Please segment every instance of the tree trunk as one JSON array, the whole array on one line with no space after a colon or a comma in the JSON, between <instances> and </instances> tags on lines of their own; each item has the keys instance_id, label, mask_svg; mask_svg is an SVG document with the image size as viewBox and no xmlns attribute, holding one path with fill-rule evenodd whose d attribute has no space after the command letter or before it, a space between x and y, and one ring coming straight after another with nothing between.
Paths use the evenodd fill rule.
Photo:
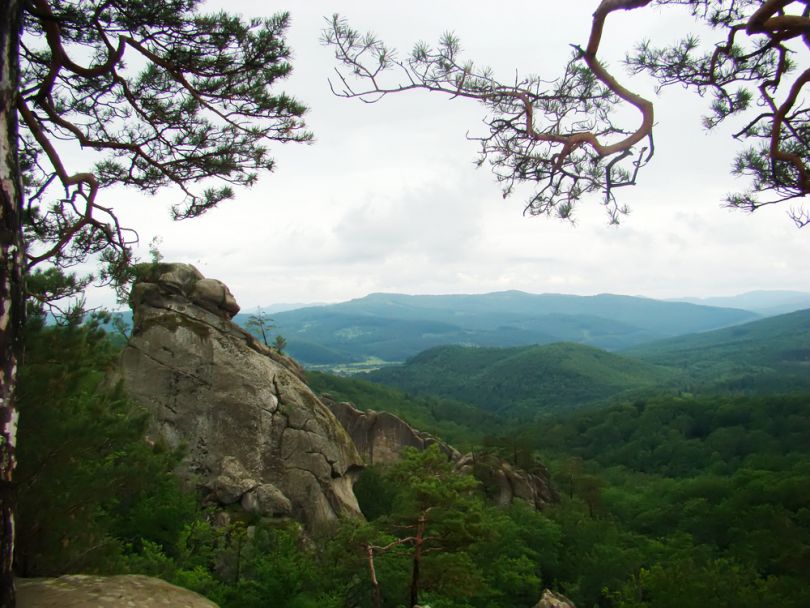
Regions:
<instances>
[{"instance_id":1,"label":"tree trunk","mask_svg":"<svg viewBox=\"0 0 810 608\"><path fill-rule=\"evenodd\" d=\"M374 550L372 544L366 544L367 557L371 581L372 587L372 592L373 608L381 608L382 604L381 591L379 582L376 576L376 571L374 563Z\"/></svg>"},{"instance_id":2,"label":"tree trunk","mask_svg":"<svg viewBox=\"0 0 810 608\"><path fill-rule=\"evenodd\" d=\"M417 522L416 532L414 542L413 564L410 594L410 607L412 608L418 604L418 599L420 583L420 572L422 552L422 546L424 542L424 535L427 521L427 517L425 513L421 513Z\"/></svg>"},{"instance_id":3,"label":"tree trunk","mask_svg":"<svg viewBox=\"0 0 810 608\"><path fill-rule=\"evenodd\" d=\"M18 54L21 26L21 0L1 0L0 5L0 608L14 608L15 602L12 567L14 542L14 499L13 472L15 465L15 445L18 414L15 408L14 397L18 361L21 349L21 332L24 310L23 276L24 252L21 227L22 191L18 159L18 141L16 99L19 82L19 59Z\"/></svg>"}]
</instances>

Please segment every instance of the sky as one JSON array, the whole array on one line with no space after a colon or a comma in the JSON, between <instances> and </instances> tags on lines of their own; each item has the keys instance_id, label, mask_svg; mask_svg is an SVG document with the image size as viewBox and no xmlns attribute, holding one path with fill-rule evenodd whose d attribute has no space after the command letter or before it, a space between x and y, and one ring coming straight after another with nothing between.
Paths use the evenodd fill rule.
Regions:
<instances>
[{"instance_id":1,"label":"sky","mask_svg":"<svg viewBox=\"0 0 810 608\"><path fill-rule=\"evenodd\" d=\"M736 149L729 126L707 134L699 124L708 102L678 87L655 93L654 84L641 77L626 81L656 104L655 157L640 175L637 186L619 190L620 200L632 209L619 226L611 226L596 198L582 201L573 224L546 217L524 217L520 191L505 200L489 169L474 166L478 146L465 136L483 133L483 109L473 102L420 92L390 96L373 105L334 96L327 85L336 65L331 50L318 42L327 16L338 11L357 30L370 30L405 54L418 41L436 42L445 30L456 33L468 58L489 66L506 82L526 72L554 79L561 71L574 43L585 45L596 0L569 2L415 0L405 3L361 1L252 2L244 0L211 0L203 10L224 10L250 17L288 9L292 19L287 41L293 49L293 75L278 86L310 107L306 120L316 139L312 145L270 145L277 169L201 218L174 223L168 213L178 194L167 189L152 197L125 189L105 192L124 224L138 230L143 258L153 237L166 261L192 262L207 276L226 282L244 310L279 303L319 303L343 301L375 292L422 294L479 293L512 289L587 295L607 292L660 298L720 296L761 289L810 290L810 227L799 231L781 208L764 209L752 215L722 208L723 196L744 186L728 174ZM672 7L612 15L607 24L601 55L616 72L626 51L644 37L662 44L682 36L691 26L691 18ZM91 290L89 304L113 305L114 296L109 290Z\"/></svg>"}]
</instances>

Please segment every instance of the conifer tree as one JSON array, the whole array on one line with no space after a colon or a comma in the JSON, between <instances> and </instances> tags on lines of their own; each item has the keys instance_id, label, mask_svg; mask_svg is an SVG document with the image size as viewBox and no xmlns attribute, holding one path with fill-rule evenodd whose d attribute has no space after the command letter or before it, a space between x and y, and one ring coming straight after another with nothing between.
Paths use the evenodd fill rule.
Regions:
<instances>
[{"instance_id":1,"label":"conifer tree","mask_svg":"<svg viewBox=\"0 0 810 608\"><path fill-rule=\"evenodd\" d=\"M375 102L390 94L421 90L479 102L485 110L485 133L475 138L480 144L479 165L489 164L507 197L519 183L534 184L534 191L526 202L525 212L570 218L577 204L590 193L599 194L612 222L617 222L628 209L616 199L619 188L636 184L640 170L653 158L654 103L623 82L622 74L604 62L600 49L605 29L619 26L618 12L684 6L700 25L693 31L679 32L676 42L660 47L647 39L628 49L625 64L631 73L647 73L661 86L681 85L711 100L702 124L708 129L736 120L734 138L743 144L731 172L748 180L748 188L726 197L727 206L753 211L767 205L791 203L789 214L799 227L810 223L810 142L807 137L810 121L805 93L810 77L805 57L810 46L810 15L805 0L596 0L588 41L573 44L572 56L559 75L511 75L502 81L490 69L463 58L459 38L446 33L435 47L418 42L410 53L400 55L373 34L361 34L336 14L323 34L325 43L332 47L340 67L332 90L339 96ZM703 42L695 32L702 28L711 32Z\"/></svg>"},{"instance_id":2,"label":"conifer tree","mask_svg":"<svg viewBox=\"0 0 810 608\"><path fill-rule=\"evenodd\" d=\"M233 195L233 187L254 185L259 172L273 169L273 161L266 148L266 142L305 142L311 138L303 123L304 106L286 94L274 92L272 85L290 73L289 50L284 40L288 14L248 21L223 13L205 15L198 10L199 0L6 0L0 9L0 244L0 348L2 355L0 386L0 608L15 605L11 574L13 548L12 497L16 419L14 392L24 297L23 277L41 263L65 271L93 255L103 259L99 280L120 284L126 281L136 234L121 225L103 189L112 185L129 186L151 195L170 186L175 219L197 217ZM79 293L90 279L67 276L58 288L61 296ZM45 301L46 293L28 293Z\"/></svg>"}]
</instances>

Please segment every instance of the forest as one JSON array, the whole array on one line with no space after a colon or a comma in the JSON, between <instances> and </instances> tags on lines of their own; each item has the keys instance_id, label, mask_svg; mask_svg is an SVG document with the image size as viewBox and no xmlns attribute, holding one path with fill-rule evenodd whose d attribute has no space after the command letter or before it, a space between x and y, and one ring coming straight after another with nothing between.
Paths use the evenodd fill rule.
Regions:
<instances>
[{"instance_id":1,"label":"forest","mask_svg":"<svg viewBox=\"0 0 810 608\"><path fill-rule=\"evenodd\" d=\"M559 501L540 512L518 503L506 509L487 502L488 487L469 475L459 475L439 451L411 452L399 464L366 469L354 488L367 522L346 521L327 535L312 536L290 520L268 520L235 511L217 525L195 495L183 489L171 473L181 454L142 441L146 415L105 378L121 347L121 337L101 330L103 318L82 325L48 326L41 319L25 329L28 358L21 384L20 470L19 575L52 576L65 572L146 573L198 591L224 606L403 606L417 583L420 601L435 606L506 607L534 604L543 586L562 592L579 606L620 607L718 606L799 608L810 604L810 396L802 392L747 396L739 394L654 395L577 408L553 408L516 426L478 406L446 398L408 395L381 384L313 372L308 379L313 389L364 408L386 409L474 454L478 462L500 457L525 468L548 467ZM414 584L412 543L402 541L421 520L426 541L418 581ZM367 547L373 547L377 587L369 580Z\"/></svg>"}]
</instances>

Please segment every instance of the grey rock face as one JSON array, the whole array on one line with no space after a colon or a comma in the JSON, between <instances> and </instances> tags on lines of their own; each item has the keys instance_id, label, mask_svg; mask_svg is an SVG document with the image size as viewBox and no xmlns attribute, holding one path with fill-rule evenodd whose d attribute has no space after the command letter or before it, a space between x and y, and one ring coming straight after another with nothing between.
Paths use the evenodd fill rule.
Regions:
<instances>
[{"instance_id":1,"label":"grey rock face","mask_svg":"<svg viewBox=\"0 0 810 608\"><path fill-rule=\"evenodd\" d=\"M326 406L304 385L300 368L290 359L266 347L229 320L239 308L226 286L203 277L195 267L185 264L159 264L150 268L134 286L131 299L134 315L133 334L122 356L122 375L129 394L153 414L153 433L172 446L184 445L186 454L181 474L205 490L211 500L224 505L240 502L245 509L269 515L292 515L314 529L342 517L361 516L351 486L363 462L348 435Z\"/></svg>"},{"instance_id":2,"label":"grey rock face","mask_svg":"<svg viewBox=\"0 0 810 608\"><path fill-rule=\"evenodd\" d=\"M493 501L498 505L507 506L517 499L523 500L538 510L559 499L551 487L548 472L542 471L531 473L499 459L477 459L471 454L463 455L454 448L428 433L417 430L398 417L387 412L361 411L349 403L335 401L327 395L321 395L321 399L330 409L349 434L367 464L388 464L398 461L403 450L410 447L421 451L436 443L461 473L471 474L481 481Z\"/></svg>"},{"instance_id":3,"label":"grey rock face","mask_svg":"<svg viewBox=\"0 0 810 608\"><path fill-rule=\"evenodd\" d=\"M385 464L396 462L405 448L411 447L421 451L436 444L454 461L460 458L460 452L430 434L416 430L398 417L388 412L360 411L350 403L333 401L328 395L321 395L322 400L332 412L347 431L367 464Z\"/></svg>"}]
</instances>

